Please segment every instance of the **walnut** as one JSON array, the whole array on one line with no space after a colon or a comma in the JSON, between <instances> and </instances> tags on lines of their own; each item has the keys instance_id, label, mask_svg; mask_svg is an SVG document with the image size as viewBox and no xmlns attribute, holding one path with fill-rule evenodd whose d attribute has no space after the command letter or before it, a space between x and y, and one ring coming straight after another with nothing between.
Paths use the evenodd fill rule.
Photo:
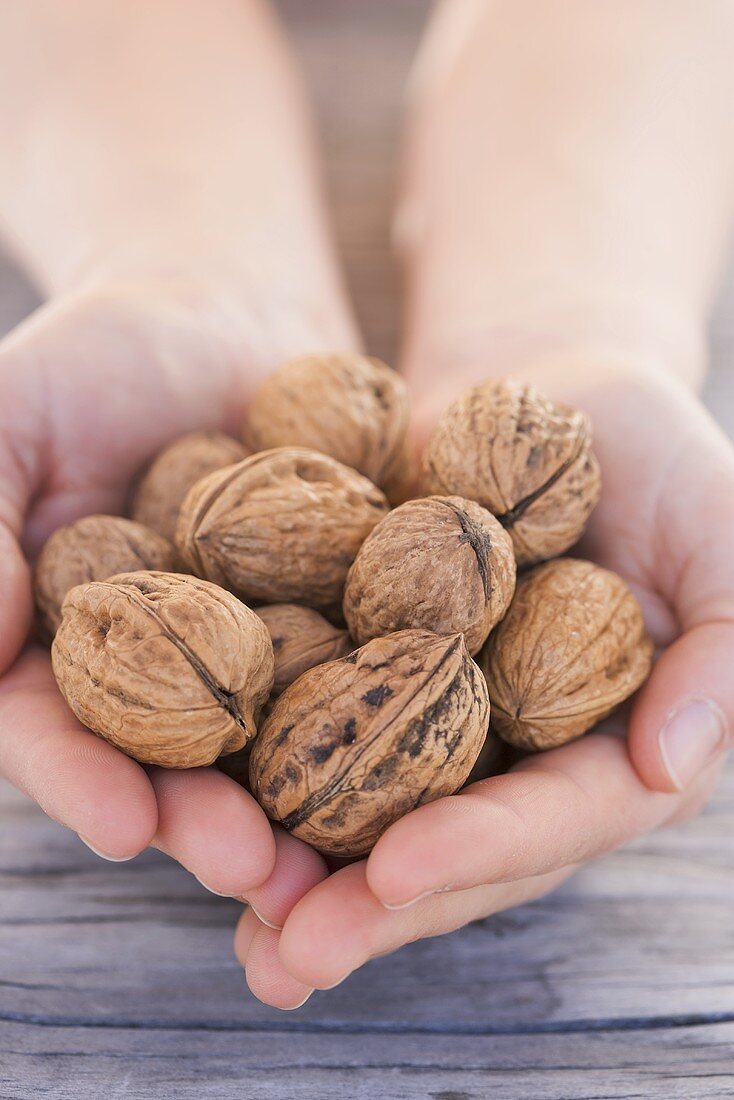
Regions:
<instances>
[{"instance_id":1,"label":"walnut","mask_svg":"<svg viewBox=\"0 0 734 1100\"><path fill-rule=\"evenodd\" d=\"M304 672L318 665L340 658L355 648L346 630L334 626L317 612L312 609L292 604L277 604L258 608L257 613L267 627L273 647L275 659L275 675L272 694L280 694Z\"/></svg>"},{"instance_id":2,"label":"walnut","mask_svg":"<svg viewBox=\"0 0 734 1100\"><path fill-rule=\"evenodd\" d=\"M182 507L175 540L191 572L225 586L250 603L298 602L330 613L339 608L348 569L365 537L389 508L383 494L366 478L326 455L300 448L279 448L256 454L238 464L208 475L189 492Z\"/></svg>"},{"instance_id":3,"label":"walnut","mask_svg":"<svg viewBox=\"0 0 734 1100\"><path fill-rule=\"evenodd\" d=\"M581 736L639 688L650 672L653 646L647 633L639 605L624 581L617 575L585 560L561 559L537 567L519 581L510 610L481 653L478 661L486 676L492 705L492 726L505 740L524 750L550 749Z\"/></svg>"},{"instance_id":4,"label":"walnut","mask_svg":"<svg viewBox=\"0 0 734 1100\"><path fill-rule=\"evenodd\" d=\"M221 431L189 433L176 440L157 455L142 477L134 494L130 511L133 518L173 540L181 504L189 489L199 480L213 471L242 460L248 453L244 446Z\"/></svg>"},{"instance_id":5,"label":"walnut","mask_svg":"<svg viewBox=\"0 0 734 1100\"><path fill-rule=\"evenodd\" d=\"M322 452L355 469L383 488L398 480L407 457L405 446L409 415L407 391L401 377L379 360L355 353L304 356L286 363L263 382L253 398L244 432L245 443L254 451L283 446L307 447Z\"/></svg>"},{"instance_id":6,"label":"walnut","mask_svg":"<svg viewBox=\"0 0 734 1100\"><path fill-rule=\"evenodd\" d=\"M512 536L518 566L528 564L561 554L578 540L600 493L600 470L590 447L591 429L587 416L571 407L551 402L529 386L511 379L489 382L472 389L444 413L427 446L421 485L425 494L456 494L476 501L493 513Z\"/></svg>"},{"instance_id":7,"label":"walnut","mask_svg":"<svg viewBox=\"0 0 734 1100\"><path fill-rule=\"evenodd\" d=\"M467 778L484 742L490 713L485 682L467 652L462 634L440 636L421 630L406 630L372 641L351 655L308 671L279 696L252 749L250 777L253 792L270 817L323 853L345 856L364 855L391 824L417 806L455 792Z\"/></svg>"},{"instance_id":8,"label":"walnut","mask_svg":"<svg viewBox=\"0 0 734 1100\"><path fill-rule=\"evenodd\" d=\"M62 622L52 646L53 669L60 688L71 709L86 726L137 760L176 769L209 765L221 754L237 751L256 735L256 721L272 685L274 666L272 647L263 621L228 592L196 578L163 572L134 572L73 588L64 600Z\"/></svg>"},{"instance_id":9,"label":"walnut","mask_svg":"<svg viewBox=\"0 0 734 1100\"><path fill-rule=\"evenodd\" d=\"M61 621L61 605L68 591L78 584L105 579L114 574L146 569L169 570L176 568L178 556L174 547L166 538L136 522L115 516L91 515L59 528L52 534L41 551L34 570L34 589L40 624L44 633L52 639Z\"/></svg>"},{"instance_id":10,"label":"walnut","mask_svg":"<svg viewBox=\"0 0 734 1100\"><path fill-rule=\"evenodd\" d=\"M351 635L359 645L370 639L406 628L422 628L441 634L463 632L470 655L478 652L493 627L505 614L515 588L515 563L511 539L494 517L478 504L458 497L435 497L408 501L384 517L365 540L348 574L344 597L344 613Z\"/></svg>"}]
</instances>

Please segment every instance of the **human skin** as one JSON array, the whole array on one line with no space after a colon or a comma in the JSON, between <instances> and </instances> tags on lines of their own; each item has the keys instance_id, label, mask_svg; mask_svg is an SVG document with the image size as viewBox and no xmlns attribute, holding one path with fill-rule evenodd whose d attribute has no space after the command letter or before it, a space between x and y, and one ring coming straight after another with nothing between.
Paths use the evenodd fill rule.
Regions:
<instances>
[{"instance_id":1,"label":"human skin","mask_svg":"<svg viewBox=\"0 0 734 1100\"><path fill-rule=\"evenodd\" d=\"M512 772L421 809L393 826L368 858L331 874L320 856L267 821L247 794L221 773L145 771L75 723L56 690L45 653L24 647L31 615L27 561L56 525L88 512L119 511L136 468L168 439L193 428L237 428L252 385L286 355L358 345L324 223L300 86L276 27L261 4L175 0L120 5L109 0L17 0L0 10L0 112L6 146L0 166L0 208L8 236L50 300L0 345L0 667L0 771L108 858L127 859L151 843L175 857L211 889L250 901L237 933L236 949L255 995L283 1009L342 979L370 957L540 895L581 863L645 831L693 814L706 800L726 750L732 714L732 449L692 394L704 370L704 323L729 223L732 186L731 6L650 0L602 4L452 1L440 9L415 77L400 217L408 293L402 366L415 395L417 444L447 401L476 380L512 371L590 411L606 485L583 550L623 574L641 597L651 631L666 651L625 726L529 760ZM670 733L669 715L691 698L700 702Z\"/></svg>"},{"instance_id":2,"label":"human skin","mask_svg":"<svg viewBox=\"0 0 734 1100\"><path fill-rule=\"evenodd\" d=\"M152 843L178 860L214 892L240 895L270 875L277 854L272 829L252 797L214 768L175 773L143 768L79 725L57 692L47 652L26 643L32 613L28 562L55 527L84 514L122 511L132 477L148 458L173 438L194 428L223 428L237 435L249 393L265 373L291 354L358 346L327 233L303 92L281 32L267 7L259 2L164 0L120 4L112 0L16 0L0 9L0 121L5 149L0 160L0 209L7 236L49 300L0 344L0 670L0 772L107 859L128 859Z\"/></svg>"},{"instance_id":3,"label":"human skin","mask_svg":"<svg viewBox=\"0 0 734 1100\"><path fill-rule=\"evenodd\" d=\"M690 817L706 802L730 743L734 693L730 671L734 654L734 458L731 446L694 394L705 372L705 322L722 263L734 193L734 90L729 60L734 42L734 10L725 3L688 4L649 0L592 6L581 0L536 5L525 0L449 0L439 10L414 75L402 202L396 222L405 260L407 291L403 368L414 394L417 437L423 440L448 400L485 377L513 373L589 411L605 486L580 551L623 575L637 594L662 655L631 710L580 741L526 760L511 771L417 810L388 829L368 858L331 873L314 863L308 892L302 865L290 872L294 840L282 845L272 880L252 892L235 942L253 992L271 1004L292 1008L316 989L330 988L372 957L539 896L581 864L649 830Z\"/></svg>"}]
</instances>

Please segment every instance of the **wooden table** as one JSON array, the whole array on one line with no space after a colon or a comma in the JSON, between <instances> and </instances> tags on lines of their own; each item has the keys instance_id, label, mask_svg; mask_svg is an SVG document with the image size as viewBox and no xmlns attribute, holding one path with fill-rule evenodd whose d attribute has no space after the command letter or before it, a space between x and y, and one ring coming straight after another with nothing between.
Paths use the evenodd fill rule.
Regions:
<instances>
[{"instance_id":1,"label":"wooden table","mask_svg":"<svg viewBox=\"0 0 734 1100\"><path fill-rule=\"evenodd\" d=\"M454 936L417 944L373 963L332 992L317 995L297 1014L280 1014L251 999L230 947L239 906L206 893L189 875L155 852L127 864L106 865L19 795L0 785L0 1099L63 1098L319 1098L367 1097L500 1100L649 1097L668 1099L734 1097L734 768L710 808L694 823L644 839L588 868L550 898L468 927ZM371 349L392 358L395 346L395 282L388 261L387 230L392 162L400 89L426 5L422 0L288 1L286 10L312 77L323 123L330 185L349 273ZM708 401L731 432L734 427L734 375L722 369L734 360L734 280L730 279L713 328L714 371ZM7 328L34 304L33 294L7 264L0 271L1 326Z\"/></svg>"}]
</instances>

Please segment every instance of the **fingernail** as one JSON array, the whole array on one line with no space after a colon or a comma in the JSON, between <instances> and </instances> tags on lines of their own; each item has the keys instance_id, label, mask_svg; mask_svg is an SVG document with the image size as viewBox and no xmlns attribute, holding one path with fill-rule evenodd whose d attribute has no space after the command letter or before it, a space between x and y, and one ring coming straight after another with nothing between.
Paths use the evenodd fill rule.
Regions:
<instances>
[{"instance_id":1,"label":"fingernail","mask_svg":"<svg viewBox=\"0 0 734 1100\"><path fill-rule=\"evenodd\" d=\"M449 892L455 889L455 884L448 885L426 891L407 901L397 904L382 902L383 907L391 911L397 911L406 909L431 896L436 894Z\"/></svg>"},{"instance_id":2,"label":"fingernail","mask_svg":"<svg viewBox=\"0 0 734 1100\"><path fill-rule=\"evenodd\" d=\"M297 1004L283 1008L282 1011L294 1011L302 1007L309 1000L315 990L311 989L306 995L301 1002Z\"/></svg>"},{"instance_id":3,"label":"fingernail","mask_svg":"<svg viewBox=\"0 0 734 1100\"><path fill-rule=\"evenodd\" d=\"M330 985L325 987L321 987L324 992L332 990L336 988L345 982L351 975L354 971L350 971L344 975L334 983Z\"/></svg>"},{"instance_id":4,"label":"fingernail","mask_svg":"<svg viewBox=\"0 0 734 1100\"><path fill-rule=\"evenodd\" d=\"M194 875L197 882L206 890L210 893L216 896L224 898L228 898L232 899L233 895L232 894L224 893L215 890L202 881L198 876Z\"/></svg>"},{"instance_id":5,"label":"fingernail","mask_svg":"<svg viewBox=\"0 0 734 1100\"><path fill-rule=\"evenodd\" d=\"M680 706L669 715L659 735L659 743L661 755L671 780L679 790L683 790L710 764L724 752L728 739L728 725L724 714L716 704L707 699L693 699Z\"/></svg>"},{"instance_id":6,"label":"fingernail","mask_svg":"<svg viewBox=\"0 0 734 1100\"><path fill-rule=\"evenodd\" d=\"M277 931L282 931L283 926L272 922L263 916L249 900L245 897L241 897L236 900L238 900L249 906L249 907L261 923L270 928Z\"/></svg>"},{"instance_id":7,"label":"fingernail","mask_svg":"<svg viewBox=\"0 0 734 1100\"><path fill-rule=\"evenodd\" d=\"M106 854L95 847L85 838L79 834L78 834L81 841L96 855L106 861L113 863L118 863L127 862L135 858L134 856L116 857Z\"/></svg>"}]
</instances>

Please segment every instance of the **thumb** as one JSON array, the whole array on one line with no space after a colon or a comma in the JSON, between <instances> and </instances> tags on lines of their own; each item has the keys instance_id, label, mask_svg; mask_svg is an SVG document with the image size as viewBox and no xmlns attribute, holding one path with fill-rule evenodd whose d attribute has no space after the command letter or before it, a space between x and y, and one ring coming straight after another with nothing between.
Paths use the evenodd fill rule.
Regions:
<instances>
[{"instance_id":1,"label":"thumb","mask_svg":"<svg viewBox=\"0 0 734 1100\"><path fill-rule=\"evenodd\" d=\"M705 441L683 471L668 479L668 489L659 509L659 558L675 559L670 591L663 593L676 614L682 633L661 656L634 706L629 732L630 756L645 785L660 791L686 790L707 767L725 755L731 744L734 717L734 459L731 444L711 424ZM661 565L661 576L669 571Z\"/></svg>"},{"instance_id":2,"label":"thumb","mask_svg":"<svg viewBox=\"0 0 734 1100\"><path fill-rule=\"evenodd\" d=\"M37 469L39 450L37 433L33 431L35 418L17 380L20 371L9 356L0 350L0 675L15 661L28 635L32 619L33 606L30 568L21 549L21 540L26 510L34 488L32 471Z\"/></svg>"}]
</instances>

